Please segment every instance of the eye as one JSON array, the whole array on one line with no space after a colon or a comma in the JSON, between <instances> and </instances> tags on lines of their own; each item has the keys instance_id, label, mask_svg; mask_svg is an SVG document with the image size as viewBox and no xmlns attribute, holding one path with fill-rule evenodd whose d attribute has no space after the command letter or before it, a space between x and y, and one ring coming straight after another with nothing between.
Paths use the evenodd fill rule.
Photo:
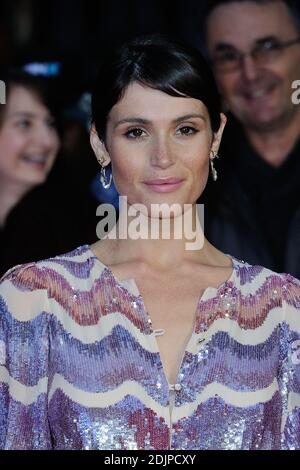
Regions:
<instances>
[{"instance_id":1,"label":"eye","mask_svg":"<svg viewBox=\"0 0 300 470\"><path fill-rule=\"evenodd\" d=\"M240 57L240 54L236 51L232 50L228 50L221 53L217 54L215 58L215 62L220 63L225 63L238 61Z\"/></svg>"},{"instance_id":2,"label":"eye","mask_svg":"<svg viewBox=\"0 0 300 470\"><path fill-rule=\"evenodd\" d=\"M257 47L261 52L265 52L277 50L281 48L281 44L278 40L274 39L271 39L264 42Z\"/></svg>"},{"instance_id":3,"label":"eye","mask_svg":"<svg viewBox=\"0 0 300 470\"><path fill-rule=\"evenodd\" d=\"M192 135L198 132L199 131L195 128L191 126L184 126L180 128L179 128L177 132L178 132L182 135L189 136L187 135Z\"/></svg>"},{"instance_id":4,"label":"eye","mask_svg":"<svg viewBox=\"0 0 300 470\"><path fill-rule=\"evenodd\" d=\"M125 133L124 135L128 138L132 139L136 139L145 136L142 134L146 132L139 128L133 128L135 129L131 129L126 132Z\"/></svg>"},{"instance_id":5,"label":"eye","mask_svg":"<svg viewBox=\"0 0 300 470\"><path fill-rule=\"evenodd\" d=\"M16 122L16 126L23 129L28 129L31 125L31 121L27 119L22 119Z\"/></svg>"}]
</instances>

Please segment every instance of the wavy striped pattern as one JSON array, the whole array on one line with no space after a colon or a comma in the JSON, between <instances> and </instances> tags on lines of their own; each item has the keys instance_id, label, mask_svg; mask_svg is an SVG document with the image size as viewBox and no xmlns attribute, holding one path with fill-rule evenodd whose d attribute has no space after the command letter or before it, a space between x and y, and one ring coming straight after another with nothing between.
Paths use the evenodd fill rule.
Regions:
<instances>
[{"instance_id":1,"label":"wavy striped pattern","mask_svg":"<svg viewBox=\"0 0 300 470\"><path fill-rule=\"evenodd\" d=\"M183 356L175 391L171 391L165 375L157 342L146 311L144 301L133 279L118 281L108 267L96 258L86 244L71 252L51 259L16 267L3 276L0 285L0 448L7 449L292 449L300 449L300 282L288 275L279 275L260 266L251 266L234 259L232 277L217 289L207 288L198 302L194 329Z\"/></svg>"}]
</instances>

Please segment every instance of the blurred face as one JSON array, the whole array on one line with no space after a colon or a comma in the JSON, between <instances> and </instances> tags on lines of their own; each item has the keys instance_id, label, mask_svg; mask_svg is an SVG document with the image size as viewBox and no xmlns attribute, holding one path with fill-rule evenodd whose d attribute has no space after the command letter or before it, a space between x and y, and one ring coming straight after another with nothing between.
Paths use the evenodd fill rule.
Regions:
<instances>
[{"instance_id":1,"label":"blurred face","mask_svg":"<svg viewBox=\"0 0 300 470\"><path fill-rule=\"evenodd\" d=\"M293 91L291 87L292 82L300 78L300 44L296 43L275 53L262 53L266 56L259 60L247 55L241 62L240 67L227 71L218 70L217 61L215 63L215 75L220 91L233 114L246 126L260 131L276 129L293 119L299 107L292 104L291 97ZM266 51L274 46L274 44L282 43L298 38L299 35L286 6L279 1L261 4L249 1L241 3L235 2L219 6L213 11L208 19L207 30L207 42L210 56L213 60L225 53L230 57L237 52L248 53L254 48Z\"/></svg>"},{"instance_id":2,"label":"blurred face","mask_svg":"<svg viewBox=\"0 0 300 470\"><path fill-rule=\"evenodd\" d=\"M167 94L135 82L128 87L123 97L110 111L107 124L106 143L107 161L111 161L114 181L118 190L121 195L127 195L129 204L138 203L144 204L150 210L150 203L185 204L194 203L202 192L207 180L209 168L209 158L211 149L217 151L222 133L223 123L218 133L214 135L211 129L209 115L206 107L200 100L189 98L173 97ZM96 134L92 133L91 142L98 159L104 151Z\"/></svg>"},{"instance_id":3,"label":"blurred face","mask_svg":"<svg viewBox=\"0 0 300 470\"><path fill-rule=\"evenodd\" d=\"M27 186L36 185L43 183L52 167L56 157L59 147L59 138L55 128L53 118L48 110L38 99L35 95L26 89L20 86L16 86L11 89L5 109L2 125L0 129L0 178L15 183Z\"/></svg>"}]
</instances>

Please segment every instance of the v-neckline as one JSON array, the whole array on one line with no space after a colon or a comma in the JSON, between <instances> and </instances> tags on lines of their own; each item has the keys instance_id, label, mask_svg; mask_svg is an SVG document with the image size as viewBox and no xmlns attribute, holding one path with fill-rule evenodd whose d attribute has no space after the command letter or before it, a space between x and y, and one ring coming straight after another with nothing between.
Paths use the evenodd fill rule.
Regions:
<instances>
[{"instance_id":1,"label":"v-neckline","mask_svg":"<svg viewBox=\"0 0 300 470\"><path fill-rule=\"evenodd\" d=\"M108 272L115 285L120 287L126 291L129 295L139 299L142 311L144 314L147 320L150 332L149 339L152 343L155 353L158 354L160 365L163 372L162 376L170 391L170 386L175 385L169 383L164 366L159 346L155 334L154 334L156 330L153 330L151 317L146 306L144 299L140 291L134 278L118 279L112 270L98 258L91 249L89 245L86 245L87 253L90 259L93 259L97 266L100 267L100 274L103 272ZM227 255L231 260L232 266L232 271L230 277L221 283L217 288L209 286L201 293L199 295L194 314L193 328L190 336L185 346L178 369L177 376L178 377L187 351L196 334L197 320L199 313L201 303L218 295L218 292L229 286L235 285L236 273L238 265L234 257Z\"/></svg>"}]
</instances>

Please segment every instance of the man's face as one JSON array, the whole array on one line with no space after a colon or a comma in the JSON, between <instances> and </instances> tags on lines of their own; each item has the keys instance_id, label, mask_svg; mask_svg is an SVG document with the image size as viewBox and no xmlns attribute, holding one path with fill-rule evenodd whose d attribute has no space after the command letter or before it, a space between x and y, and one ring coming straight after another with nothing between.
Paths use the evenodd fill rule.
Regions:
<instances>
[{"instance_id":1,"label":"man's face","mask_svg":"<svg viewBox=\"0 0 300 470\"><path fill-rule=\"evenodd\" d=\"M218 61L215 62L214 70L219 89L230 110L245 126L260 132L268 131L277 129L293 119L298 108L291 100L292 91L292 81L300 79L300 43L295 43L275 54L271 54L264 60L258 60L250 55L246 55L237 68L225 71L218 67ZM299 34L286 6L283 2L279 1L260 4L251 1L239 3L233 1L232 3L221 5L211 12L207 25L207 43L210 56L212 60L227 53L230 57L237 52L248 53L259 45L265 45L267 50L269 44L286 42L298 38Z\"/></svg>"}]
</instances>

